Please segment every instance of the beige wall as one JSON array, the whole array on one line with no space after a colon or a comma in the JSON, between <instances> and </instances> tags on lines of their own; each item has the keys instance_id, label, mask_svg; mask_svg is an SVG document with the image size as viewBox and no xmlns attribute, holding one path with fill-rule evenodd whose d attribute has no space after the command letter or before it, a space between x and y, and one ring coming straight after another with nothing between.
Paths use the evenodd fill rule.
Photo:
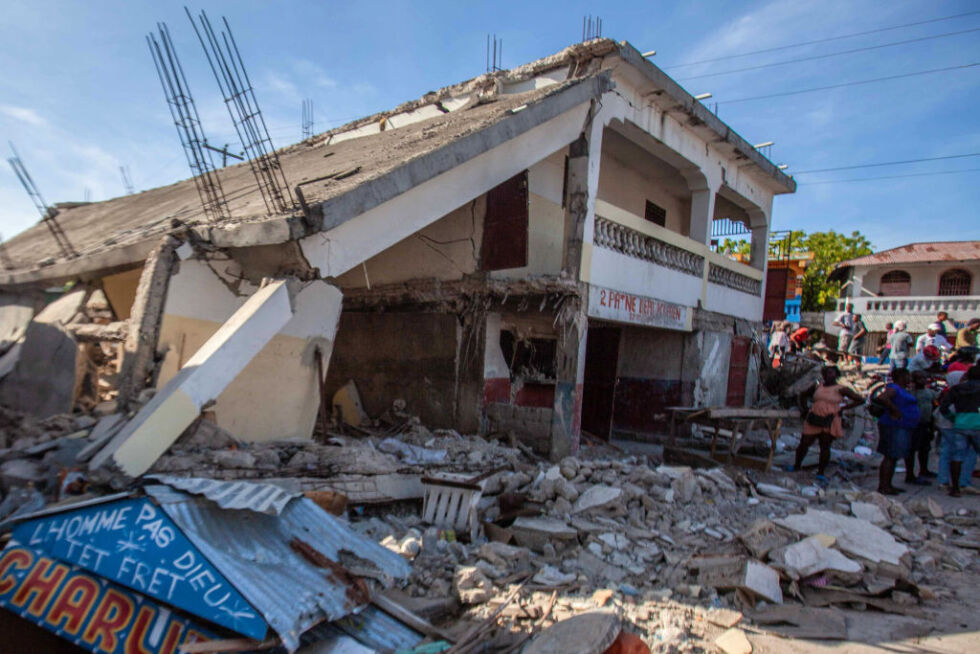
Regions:
<instances>
[{"instance_id":1,"label":"beige wall","mask_svg":"<svg viewBox=\"0 0 980 654\"><path fill-rule=\"evenodd\" d=\"M141 267L136 269L107 276L102 278L102 287L108 301L118 320L127 320L130 316L133 303L135 298L140 277L143 269Z\"/></svg>"},{"instance_id":2,"label":"beige wall","mask_svg":"<svg viewBox=\"0 0 980 654\"><path fill-rule=\"evenodd\" d=\"M319 400L310 339L292 336L285 330L272 339L219 396L212 408L219 426L245 441L260 441L293 438L309 438L318 412ZM157 385L161 389L256 288L246 283L235 296L205 263L192 259L180 262L180 268L171 280L157 348L166 351Z\"/></svg>"},{"instance_id":3,"label":"beige wall","mask_svg":"<svg viewBox=\"0 0 980 654\"><path fill-rule=\"evenodd\" d=\"M938 292L939 278L944 272L954 269L964 269L972 275L972 281L970 295L980 295L980 263L942 263L902 265L889 265L870 267L855 267L854 275L863 275L863 286L866 290L876 294L880 292L880 280L883 275L894 270L901 270L907 272L911 278L911 296L935 296Z\"/></svg>"},{"instance_id":4,"label":"beige wall","mask_svg":"<svg viewBox=\"0 0 980 654\"><path fill-rule=\"evenodd\" d=\"M398 283L413 279L457 280L476 271L482 238L483 224L486 208L486 197L483 195L455 210L432 224L367 260L364 266L358 266L340 276L337 281L341 288L362 288L367 286L369 280L371 286Z\"/></svg>"},{"instance_id":5,"label":"beige wall","mask_svg":"<svg viewBox=\"0 0 980 654\"><path fill-rule=\"evenodd\" d=\"M500 279L518 279L535 275L556 275L561 271L564 241L565 219L562 201L565 150L563 149L538 162L528 169L529 204L528 263L525 267L493 271L490 276Z\"/></svg>"},{"instance_id":6,"label":"beige wall","mask_svg":"<svg viewBox=\"0 0 980 654\"><path fill-rule=\"evenodd\" d=\"M658 183L656 177L644 175L643 171L634 166L628 166L604 150L600 163L598 198L615 205L635 215L644 216L647 199L665 209L667 214L666 227L672 231L685 235L689 235L690 215L690 200L671 193Z\"/></svg>"}]
</instances>

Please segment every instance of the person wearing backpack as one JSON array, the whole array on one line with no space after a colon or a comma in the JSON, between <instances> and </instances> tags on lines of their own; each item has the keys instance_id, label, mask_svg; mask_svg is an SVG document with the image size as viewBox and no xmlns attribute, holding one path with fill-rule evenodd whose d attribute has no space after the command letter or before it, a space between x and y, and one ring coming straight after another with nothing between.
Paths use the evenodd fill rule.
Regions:
<instances>
[{"instance_id":1,"label":"person wearing backpack","mask_svg":"<svg viewBox=\"0 0 980 654\"><path fill-rule=\"evenodd\" d=\"M916 397L907 390L912 376L906 368L898 368L892 372L892 381L873 401L885 409L878 418L879 441L877 450L884 458L879 468L879 481L878 492L884 495L897 495L905 490L894 487L892 483L897 461L906 457L911 449L912 432L919 422L920 414Z\"/></svg>"},{"instance_id":2,"label":"person wearing backpack","mask_svg":"<svg viewBox=\"0 0 980 654\"><path fill-rule=\"evenodd\" d=\"M948 446L950 450L950 486L949 495L953 497L961 497L960 475L964 461L967 457L969 449L980 452L980 366L973 365L960 383L954 386L941 398L940 411L945 417L953 421L953 428L943 431L944 446Z\"/></svg>"},{"instance_id":3,"label":"person wearing backpack","mask_svg":"<svg viewBox=\"0 0 980 654\"><path fill-rule=\"evenodd\" d=\"M852 401L843 409L850 409L862 405L864 400L859 394L847 387L839 384L840 370L835 366L826 366L821 371L823 383L801 394L799 400L801 412L805 415L803 423L800 443L796 451L796 457L792 470L800 470L805 456L815 441L819 442L819 456L816 480L826 484L825 471L830 459L832 441L843 436L841 420L842 405L846 397ZM806 402L812 396L813 405L807 411Z\"/></svg>"}]
</instances>

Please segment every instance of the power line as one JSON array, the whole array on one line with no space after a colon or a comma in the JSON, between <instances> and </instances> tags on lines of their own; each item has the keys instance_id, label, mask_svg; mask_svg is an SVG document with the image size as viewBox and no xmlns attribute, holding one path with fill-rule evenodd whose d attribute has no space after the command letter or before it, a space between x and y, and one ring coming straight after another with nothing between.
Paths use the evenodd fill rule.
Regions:
<instances>
[{"instance_id":1,"label":"power line","mask_svg":"<svg viewBox=\"0 0 980 654\"><path fill-rule=\"evenodd\" d=\"M822 59L891 47L961 35L980 31L980 27L967 30L964 30L917 38L858 48L837 52L792 59L714 73L709 73L680 79L677 81L684 81L707 78L742 72L757 70L771 67Z\"/></svg>"},{"instance_id":2,"label":"power line","mask_svg":"<svg viewBox=\"0 0 980 654\"><path fill-rule=\"evenodd\" d=\"M769 98L789 96L845 87L861 85L877 82L950 71L970 68L978 66L980 62L968 64L895 75L868 79L805 89L739 98L730 100L722 100L714 104L729 104Z\"/></svg>"},{"instance_id":3,"label":"power line","mask_svg":"<svg viewBox=\"0 0 980 654\"><path fill-rule=\"evenodd\" d=\"M795 171L793 175L844 170L905 164L943 160L974 157L980 156L980 152L975 153L971 153L916 159L854 165L830 168Z\"/></svg>"},{"instance_id":4,"label":"power line","mask_svg":"<svg viewBox=\"0 0 980 654\"><path fill-rule=\"evenodd\" d=\"M924 177L964 173L969 172L980 172L980 168L942 171L924 173L915 173L909 174L846 179L817 181L813 182L802 182L797 185L804 186L867 181L905 178Z\"/></svg>"},{"instance_id":5,"label":"power line","mask_svg":"<svg viewBox=\"0 0 980 654\"><path fill-rule=\"evenodd\" d=\"M784 45L758 50L691 62L676 64L665 67L667 69L692 66L702 64L766 53L810 45L878 33L914 26L939 22L980 14L980 10L933 19L909 23L859 32Z\"/></svg>"}]
</instances>

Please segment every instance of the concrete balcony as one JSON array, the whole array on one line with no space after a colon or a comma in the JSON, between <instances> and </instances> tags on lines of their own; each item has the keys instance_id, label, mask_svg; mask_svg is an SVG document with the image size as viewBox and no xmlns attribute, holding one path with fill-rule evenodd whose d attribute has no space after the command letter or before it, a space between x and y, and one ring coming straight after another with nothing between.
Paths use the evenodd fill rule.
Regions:
<instances>
[{"instance_id":1,"label":"concrete balcony","mask_svg":"<svg viewBox=\"0 0 980 654\"><path fill-rule=\"evenodd\" d=\"M966 320L973 317L977 317L980 312L980 296L890 296L886 297L874 297L842 298L838 300L838 310L843 312L845 303L851 304L855 312L861 314L865 313L916 314L926 313L935 314L940 311L945 311L955 320ZM963 314L961 319L956 314Z\"/></svg>"},{"instance_id":2,"label":"concrete balcony","mask_svg":"<svg viewBox=\"0 0 980 654\"><path fill-rule=\"evenodd\" d=\"M843 312L845 303L850 304L854 312L862 315L870 332L885 331L887 323L902 320L907 323L907 330L911 333L921 333L925 331L928 324L934 322L939 311L946 311L952 321L960 326L973 317L980 317L980 296L866 296L853 298L840 298L837 302L837 310L825 313L824 320L825 330L835 335L840 330L832 324L839 313Z\"/></svg>"},{"instance_id":3,"label":"concrete balcony","mask_svg":"<svg viewBox=\"0 0 980 654\"><path fill-rule=\"evenodd\" d=\"M707 245L657 225L599 199L596 204L596 214L588 282L596 285L691 307L700 305L706 309L751 320L761 320L763 275L761 271L711 251Z\"/></svg>"}]
</instances>

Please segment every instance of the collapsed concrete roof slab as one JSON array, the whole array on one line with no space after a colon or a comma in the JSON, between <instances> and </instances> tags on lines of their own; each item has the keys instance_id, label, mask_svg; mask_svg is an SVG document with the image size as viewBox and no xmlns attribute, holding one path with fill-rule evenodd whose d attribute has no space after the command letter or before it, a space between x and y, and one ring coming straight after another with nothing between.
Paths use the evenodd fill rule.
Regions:
<instances>
[{"instance_id":1,"label":"collapsed concrete roof slab","mask_svg":"<svg viewBox=\"0 0 980 654\"><path fill-rule=\"evenodd\" d=\"M220 171L232 218L220 224L206 224L192 179L99 203L60 204L59 222L81 257L63 260L44 225L38 224L6 242L16 268L0 273L0 287L35 285L105 274L137 265L146 257L162 234L193 230L196 236L223 248L280 243L330 229L502 143L555 116L587 96L597 97L609 88L608 76L614 73L645 82L672 109L688 115L687 125L718 144L727 144L735 157L743 160L775 192L793 192L795 183L628 43L601 39L571 46L558 53L510 70L488 74L436 91L389 111L364 118L278 151L287 180L298 185L313 211L268 217L246 162Z\"/></svg>"}]
</instances>

